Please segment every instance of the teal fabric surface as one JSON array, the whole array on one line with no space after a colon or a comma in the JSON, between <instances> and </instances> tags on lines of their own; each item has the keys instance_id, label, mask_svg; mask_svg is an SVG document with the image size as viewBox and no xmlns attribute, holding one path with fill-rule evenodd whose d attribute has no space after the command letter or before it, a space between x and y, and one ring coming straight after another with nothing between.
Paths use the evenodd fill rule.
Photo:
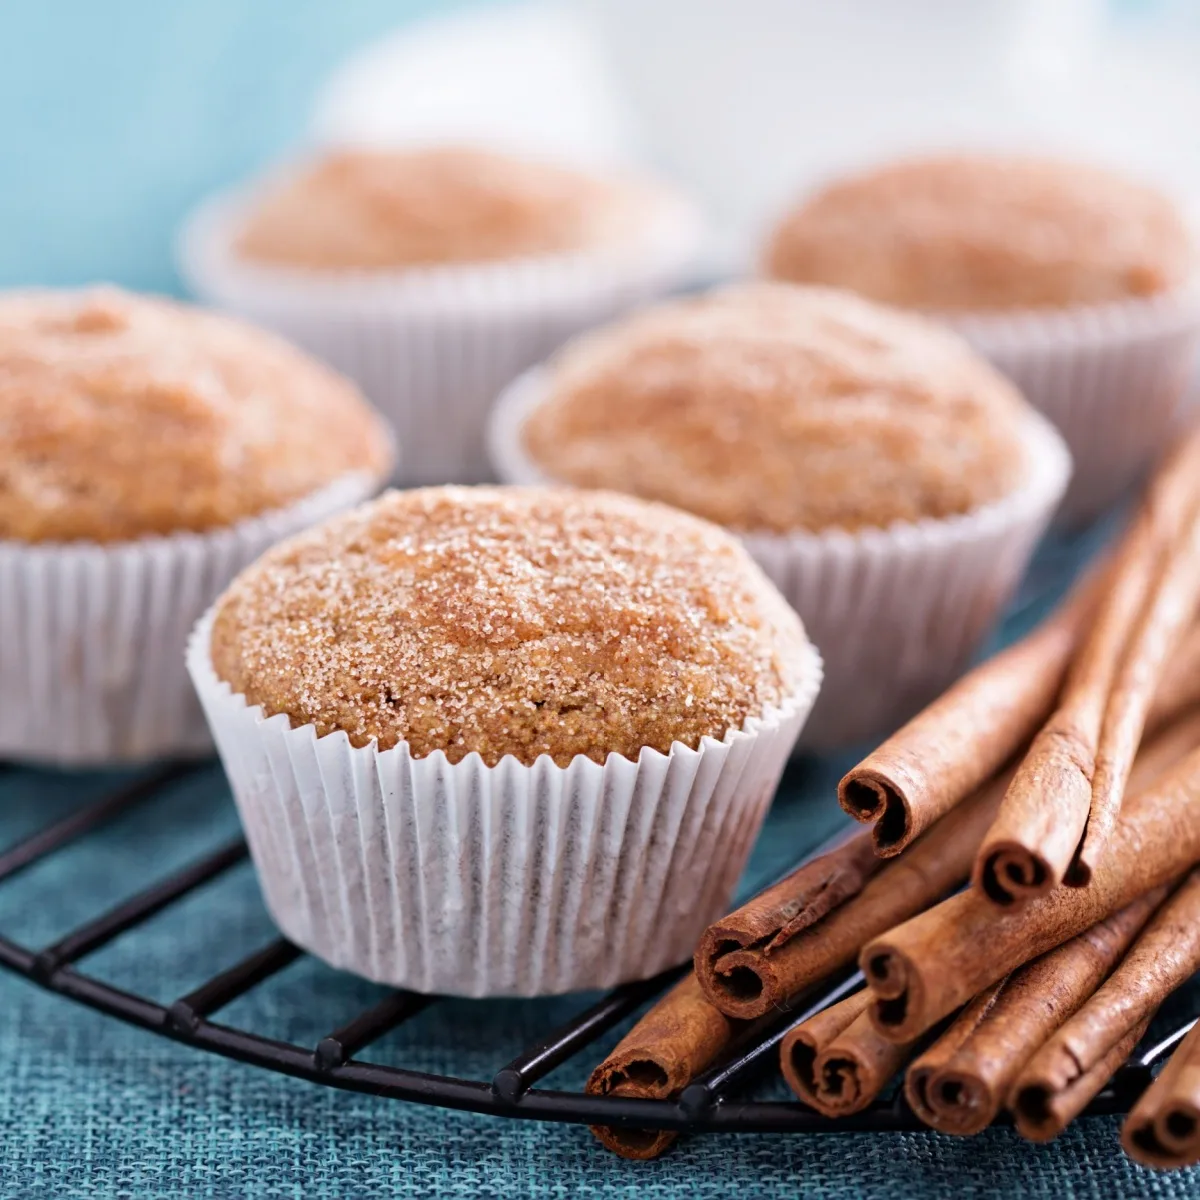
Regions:
<instances>
[{"instance_id":1,"label":"teal fabric surface","mask_svg":"<svg viewBox=\"0 0 1200 1200\"><path fill-rule=\"evenodd\" d=\"M686 1139L658 1163L630 1164L609 1156L579 1127L509 1121L414 1106L322 1088L224 1060L125 1026L0 974L0 1197L66 1198L436 1196L509 1197L640 1196L960 1197L1189 1196L1200 1190L1200 1171L1157 1176L1132 1166L1118 1150L1116 1120L1088 1119L1048 1148L1031 1148L1005 1129L965 1142L934 1135L709 1136ZM0 931L30 946L43 946L88 917L237 835L236 816L215 763L159 799L0 888ZM86 971L167 1002L274 938L249 866L237 869L87 960ZM524 1002L449 1001L435 1006L370 1049L368 1057L417 1069L488 1079L497 1067L586 1002L576 997ZM382 994L381 989L305 958L221 1013L221 1020L279 1038L310 1045ZM761 885L844 820L832 799L842 760L798 763L789 770L742 887ZM0 772L0 845L7 845L75 808L121 777L8 770ZM1077 544L1067 552L1044 551L1029 586L1044 599L1081 553ZM546 1086L579 1087L595 1059L590 1052L550 1075ZM1029 621L1036 605L1009 621L1008 634Z\"/></svg>"}]
</instances>

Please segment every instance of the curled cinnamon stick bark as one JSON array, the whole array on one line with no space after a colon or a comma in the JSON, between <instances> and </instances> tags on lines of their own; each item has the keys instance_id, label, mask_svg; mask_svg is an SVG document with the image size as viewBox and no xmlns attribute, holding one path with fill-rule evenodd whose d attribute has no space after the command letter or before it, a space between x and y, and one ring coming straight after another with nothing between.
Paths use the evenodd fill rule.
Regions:
<instances>
[{"instance_id":1,"label":"curled cinnamon stick bark","mask_svg":"<svg viewBox=\"0 0 1200 1200\"><path fill-rule=\"evenodd\" d=\"M1200 524L1195 493L1200 489L1200 481L1188 481L1192 495L1189 512L1179 518L1189 526L1165 552L1165 563L1127 644L1107 705L1097 753L1091 804L1082 844L1065 880L1072 886L1086 886L1108 844L1121 807L1137 751L1166 662L1194 617L1200 590Z\"/></svg>"},{"instance_id":2,"label":"curled cinnamon stick bark","mask_svg":"<svg viewBox=\"0 0 1200 1200\"><path fill-rule=\"evenodd\" d=\"M1172 654L1157 691L1147 720L1146 731L1150 736L1190 709L1200 706L1200 627L1194 626Z\"/></svg>"},{"instance_id":3,"label":"curled cinnamon stick bark","mask_svg":"<svg viewBox=\"0 0 1200 1200\"><path fill-rule=\"evenodd\" d=\"M841 807L859 821L872 822L876 853L887 858L899 853L952 808L979 789L1030 740L1052 710L1072 652L1098 588L1090 578L1075 588L1066 602L1025 637L972 670L856 766L839 783L838 796Z\"/></svg>"},{"instance_id":4,"label":"curled cinnamon stick bark","mask_svg":"<svg viewBox=\"0 0 1200 1200\"><path fill-rule=\"evenodd\" d=\"M708 928L700 939L695 955L696 974L702 980L715 969L715 964L735 951L761 952L766 956L860 892L882 864L874 852L869 831L857 830L826 853L819 855Z\"/></svg>"},{"instance_id":5,"label":"curled cinnamon stick bark","mask_svg":"<svg viewBox=\"0 0 1200 1200\"><path fill-rule=\"evenodd\" d=\"M1094 993L1166 894L1161 887L986 989L963 1010L947 1031L911 1065L906 1077L906 1094L913 1109L926 1124L942 1132L963 1136L975 1135L991 1124L1004 1105L1025 1063L1051 1034Z\"/></svg>"},{"instance_id":6,"label":"curled cinnamon stick bark","mask_svg":"<svg viewBox=\"0 0 1200 1200\"><path fill-rule=\"evenodd\" d=\"M707 1001L693 975L689 974L648 1011L604 1061L594 1069L586 1086L587 1093L653 1099L667 1099L676 1095L697 1075L708 1067L728 1044L737 1027ZM678 1136L672 1131L593 1125L592 1132L605 1147L625 1158L647 1160L661 1155Z\"/></svg>"},{"instance_id":7,"label":"curled cinnamon stick bark","mask_svg":"<svg viewBox=\"0 0 1200 1200\"><path fill-rule=\"evenodd\" d=\"M1189 1166L1200 1162L1200 1024L1197 1024L1175 1050L1167 1065L1134 1106L1122 1129L1122 1146L1133 1159L1145 1166L1162 1169Z\"/></svg>"},{"instance_id":8,"label":"curled cinnamon stick bark","mask_svg":"<svg viewBox=\"0 0 1200 1200\"><path fill-rule=\"evenodd\" d=\"M775 1007L785 1007L790 999L854 960L863 943L934 902L965 880L978 842L991 821L1004 790L1006 775L984 788L970 800L953 809L900 858L888 863L864 885L860 894L786 941L775 939L730 950L722 933L704 934L695 961L696 976L708 999L727 1015L745 1020L761 1016ZM713 928L740 924L727 919Z\"/></svg>"},{"instance_id":9,"label":"curled cinnamon stick bark","mask_svg":"<svg viewBox=\"0 0 1200 1200\"><path fill-rule=\"evenodd\" d=\"M1193 716L1166 732L1142 758L1134 782L1140 793L1127 804L1114 835L1113 846L1086 889L1059 889L1018 909L1000 910L973 888L953 896L865 945L859 962L875 996L870 1011L880 1033L898 1042L910 1041L1012 970L1069 939L1151 890L1180 876L1200 858L1200 730L1200 720Z\"/></svg>"},{"instance_id":10,"label":"curled cinnamon stick bark","mask_svg":"<svg viewBox=\"0 0 1200 1200\"><path fill-rule=\"evenodd\" d=\"M1130 627L1136 620L1145 597L1146 579L1156 559L1148 525L1140 521L1121 547L1090 630L1068 672L1058 706L1037 734L1016 772L993 825L981 845L973 873L973 883L996 904L1010 904L1046 894L1063 880L1081 842L1090 809L1095 761L1108 695Z\"/></svg>"},{"instance_id":11,"label":"curled cinnamon stick bark","mask_svg":"<svg viewBox=\"0 0 1200 1200\"><path fill-rule=\"evenodd\" d=\"M805 1103L826 1117L837 1118L861 1111L877 1097L907 1061L911 1048L894 1044L880 1037L865 1013L870 996L862 990L791 1029L780 1044L780 1065L788 1086Z\"/></svg>"},{"instance_id":12,"label":"curled cinnamon stick bark","mask_svg":"<svg viewBox=\"0 0 1200 1200\"><path fill-rule=\"evenodd\" d=\"M1124 1064L1143 1036L1149 1023L1148 1019L1129 1032L1086 1072L1076 1078L1066 1087L1056 1092L1042 1092L1034 1088L1023 1090L1022 1101L1014 1112L1017 1131L1029 1141L1046 1142L1058 1136L1106 1085L1118 1068Z\"/></svg>"},{"instance_id":13,"label":"curled cinnamon stick bark","mask_svg":"<svg viewBox=\"0 0 1200 1200\"><path fill-rule=\"evenodd\" d=\"M1121 542L1089 628L1071 664L1057 708L1034 739L979 854L972 880L997 904L1009 904L1045 894L1062 882L1085 886L1110 836L1165 659L1192 617L1200 591L1200 531L1196 521L1200 487L1200 435L1188 436L1157 472L1134 523Z\"/></svg>"},{"instance_id":14,"label":"curled cinnamon stick bark","mask_svg":"<svg viewBox=\"0 0 1200 1200\"><path fill-rule=\"evenodd\" d=\"M1188 981L1200 967L1200 872L1193 872L1153 917L1123 961L1101 988L1033 1055L1015 1080L1010 1105L1019 1116L1042 1105L1044 1096L1052 1096L1071 1087L1079 1076L1089 1071L1136 1028L1144 1027L1168 995Z\"/></svg>"}]
</instances>

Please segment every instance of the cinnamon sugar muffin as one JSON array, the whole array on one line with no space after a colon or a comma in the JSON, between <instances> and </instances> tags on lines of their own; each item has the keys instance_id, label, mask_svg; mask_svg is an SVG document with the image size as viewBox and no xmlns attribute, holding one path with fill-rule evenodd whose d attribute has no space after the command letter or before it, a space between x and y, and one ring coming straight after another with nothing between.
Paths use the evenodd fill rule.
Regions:
<instances>
[{"instance_id":1,"label":"cinnamon sugar muffin","mask_svg":"<svg viewBox=\"0 0 1200 1200\"><path fill-rule=\"evenodd\" d=\"M832 182L793 209L771 233L763 254L764 272L775 279L846 287L875 300L934 313L957 328L1063 430L1078 469L1063 511L1073 522L1089 518L1120 494L1160 451L1171 431L1200 337L1197 242L1170 198L1133 179L1099 167L1032 157L957 155L900 162Z\"/></svg>"},{"instance_id":2,"label":"cinnamon sugar muffin","mask_svg":"<svg viewBox=\"0 0 1200 1200\"><path fill-rule=\"evenodd\" d=\"M199 295L277 329L355 378L391 421L405 447L405 483L476 482L488 476L481 435L486 407L504 384L571 334L677 283L689 269L698 244L698 222L689 206L660 186L632 178L607 176L468 147L437 146L405 150L332 150L239 194L209 202L189 221L182 243L182 272Z\"/></svg>"},{"instance_id":3,"label":"cinnamon sugar muffin","mask_svg":"<svg viewBox=\"0 0 1200 1200\"><path fill-rule=\"evenodd\" d=\"M380 270L454 263L472 263L570 253L627 237L647 200L639 187L625 186L558 165L528 161L480 149L436 146L422 149L391 151L342 150L320 159L267 193L249 215L236 240L236 251L248 260L328 271Z\"/></svg>"},{"instance_id":4,"label":"cinnamon sugar muffin","mask_svg":"<svg viewBox=\"0 0 1200 1200\"><path fill-rule=\"evenodd\" d=\"M319 736L342 729L356 747L374 742L382 751L404 741L415 758L440 750L454 763L475 752L490 766L509 754L528 765L544 753L564 767L578 754L602 763L611 752L635 759L645 746L667 754L675 741L695 749L703 737L720 737L797 690L810 663L801 623L735 540L717 528L665 507L650 507L617 495L486 489L428 489L389 495L278 547L240 577L218 606L213 632L213 662L217 675L267 714L286 713L294 726L313 724Z\"/></svg>"},{"instance_id":5,"label":"cinnamon sugar muffin","mask_svg":"<svg viewBox=\"0 0 1200 1200\"><path fill-rule=\"evenodd\" d=\"M843 287L884 303L939 312L1071 307L1100 304L1157 294L1185 283L1194 268L1195 247L1181 213L1166 196L1132 179L1098 167L1030 157L949 156L901 162L831 183L795 208L772 233L764 254L766 273L776 279Z\"/></svg>"},{"instance_id":6,"label":"cinnamon sugar muffin","mask_svg":"<svg viewBox=\"0 0 1200 1200\"><path fill-rule=\"evenodd\" d=\"M1000 499L1019 485L1029 465L1023 436L1029 412L1015 389L956 338L935 327L831 290L748 284L664 305L576 341L553 362L546 397L523 426L524 448L545 474L582 487L611 487L680 506L739 531L781 533L839 528L850 531L959 515Z\"/></svg>"},{"instance_id":7,"label":"cinnamon sugar muffin","mask_svg":"<svg viewBox=\"0 0 1200 1200\"><path fill-rule=\"evenodd\" d=\"M394 493L283 543L242 573L197 628L188 662L234 787L269 907L288 937L334 963L408 988L476 994L559 992L646 976L685 956L702 928L726 903L820 680L820 664L799 620L735 539L713 525L675 510L611 493L551 489L443 488ZM307 825L304 837L278 837Z\"/></svg>"},{"instance_id":8,"label":"cinnamon sugar muffin","mask_svg":"<svg viewBox=\"0 0 1200 1200\"><path fill-rule=\"evenodd\" d=\"M1069 460L1059 440L1009 383L949 331L840 291L757 282L659 306L576 341L504 394L494 414L491 439L497 470L507 482L553 481L614 488L682 507L732 528L803 618L826 661L826 686L804 738L810 745L838 745L886 732L944 687L967 659L1013 589L1069 475Z\"/></svg>"},{"instance_id":9,"label":"cinnamon sugar muffin","mask_svg":"<svg viewBox=\"0 0 1200 1200\"><path fill-rule=\"evenodd\" d=\"M210 745L180 662L187 629L237 569L282 536L370 494L391 469L392 451L387 429L350 384L268 334L199 310L106 288L79 292L25 292L0 295L0 601L5 629L0 660L0 755L65 763L103 763L204 750Z\"/></svg>"},{"instance_id":10,"label":"cinnamon sugar muffin","mask_svg":"<svg viewBox=\"0 0 1200 1200\"><path fill-rule=\"evenodd\" d=\"M293 504L351 472L381 478L390 470L392 446L380 422L351 384L276 338L226 318L161 299L134 296L111 288L78 293L32 292L0 295L0 538L25 542L121 542L149 536L213 530Z\"/></svg>"}]
</instances>

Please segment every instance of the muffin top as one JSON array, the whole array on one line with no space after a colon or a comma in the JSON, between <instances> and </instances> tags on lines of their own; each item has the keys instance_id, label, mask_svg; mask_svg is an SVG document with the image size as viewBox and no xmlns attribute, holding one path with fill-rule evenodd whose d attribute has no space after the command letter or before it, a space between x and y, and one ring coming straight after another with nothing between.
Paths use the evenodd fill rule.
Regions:
<instances>
[{"instance_id":1,"label":"muffin top","mask_svg":"<svg viewBox=\"0 0 1200 1200\"><path fill-rule=\"evenodd\" d=\"M580 754L602 763L611 752L635 759L643 746L666 752L675 740L694 747L791 696L815 669L800 621L731 535L685 514L615 494L546 489L444 487L393 493L280 544L239 576L219 602L210 644L216 674L268 715L287 713L294 727L313 723L319 736L342 729L358 747L375 740L381 750L405 740L416 758L442 749L453 763L475 751L491 766L508 754L528 765L543 753L562 766Z\"/></svg>"},{"instance_id":2,"label":"muffin top","mask_svg":"<svg viewBox=\"0 0 1200 1200\"><path fill-rule=\"evenodd\" d=\"M24 292L0 296L0 538L28 542L90 541L108 543L170 533L213 529L293 503L352 471L385 477L391 462L390 439L381 421L349 383L278 339L248 326L190 307L108 288L79 292Z\"/></svg>"},{"instance_id":3,"label":"muffin top","mask_svg":"<svg viewBox=\"0 0 1200 1200\"><path fill-rule=\"evenodd\" d=\"M400 151L341 151L324 156L265 194L248 217L235 246L244 259L275 265L325 270L382 269L490 261L577 251L613 242L634 230L647 211L648 189L606 181L566 167L514 158L481 149L437 147Z\"/></svg>"},{"instance_id":4,"label":"muffin top","mask_svg":"<svg viewBox=\"0 0 1200 1200\"><path fill-rule=\"evenodd\" d=\"M652 308L569 344L552 363L546 398L524 419L524 448L544 476L582 486L608 487L676 505L742 532L853 530L964 513L1008 494L1027 477L1026 425L1030 410L1012 386L954 335L927 321L887 310L845 292L752 282Z\"/></svg>"},{"instance_id":5,"label":"muffin top","mask_svg":"<svg viewBox=\"0 0 1200 1200\"><path fill-rule=\"evenodd\" d=\"M833 183L796 208L776 229L765 251L765 273L779 279L844 287L868 297L901 306L944 311L1026 309L1096 304L1152 295L1183 283L1195 270L1195 250L1181 214L1165 196L1133 180L1097 167L1031 158L958 156L907 161Z\"/></svg>"}]
</instances>

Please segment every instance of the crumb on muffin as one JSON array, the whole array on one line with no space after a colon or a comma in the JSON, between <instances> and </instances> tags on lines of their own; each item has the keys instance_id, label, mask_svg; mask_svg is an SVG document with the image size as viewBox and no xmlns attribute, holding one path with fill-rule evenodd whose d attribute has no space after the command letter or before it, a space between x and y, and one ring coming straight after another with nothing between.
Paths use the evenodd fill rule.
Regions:
<instances>
[{"instance_id":1,"label":"crumb on muffin","mask_svg":"<svg viewBox=\"0 0 1200 1200\"><path fill-rule=\"evenodd\" d=\"M365 270L490 261L570 252L599 246L628 236L645 213L649 191L624 182L606 180L564 166L521 159L481 149L442 146L396 151L344 150L325 155L266 192L250 212L236 240L236 251L246 260L268 264L326 270Z\"/></svg>"},{"instance_id":2,"label":"crumb on muffin","mask_svg":"<svg viewBox=\"0 0 1200 1200\"><path fill-rule=\"evenodd\" d=\"M385 426L350 383L276 337L216 314L164 300L105 288L78 292L16 292L0 296L0 538L29 542L89 541L108 543L179 532L210 530L289 505L354 471L383 479L391 468L391 442Z\"/></svg>"},{"instance_id":3,"label":"crumb on muffin","mask_svg":"<svg viewBox=\"0 0 1200 1200\"><path fill-rule=\"evenodd\" d=\"M526 452L545 476L579 486L610 488L674 505L741 532L852 530L958 515L1002 498L1023 482L1030 466L1024 431L1031 412L1016 390L957 336L922 319L891 311L844 292L751 282L651 308L570 343L551 363L545 398L527 415L521 434Z\"/></svg>"},{"instance_id":4,"label":"crumb on muffin","mask_svg":"<svg viewBox=\"0 0 1200 1200\"><path fill-rule=\"evenodd\" d=\"M1184 283L1195 270L1195 249L1181 213L1165 195L1133 179L1099 167L1037 158L963 155L908 160L831 183L792 211L772 234L764 255L765 274L778 279L848 288L872 299L905 307L946 311L1052 308L1103 303L1153 295Z\"/></svg>"},{"instance_id":5,"label":"crumb on muffin","mask_svg":"<svg viewBox=\"0 0 1200 1200\"><path fill-rule=\"evenodd\" d=\"M295 728L312 722L319 736L342 729L354 745L388 749L403 741L418 759L441 749L453 763L476 751L491 766L508 754L528 765L544 754L563 766L580 754L602 763L611 752L635 760L644 746L666 753L675 741L695 749L703 737L718 738L794 695L816 668L801 622L732 536L692 516L616 494L547 489L441 487L389 494L281 544L240 575L219 601L210 643L215 674L268 715L286 713Z\"/></svg>"}]
</instances>

